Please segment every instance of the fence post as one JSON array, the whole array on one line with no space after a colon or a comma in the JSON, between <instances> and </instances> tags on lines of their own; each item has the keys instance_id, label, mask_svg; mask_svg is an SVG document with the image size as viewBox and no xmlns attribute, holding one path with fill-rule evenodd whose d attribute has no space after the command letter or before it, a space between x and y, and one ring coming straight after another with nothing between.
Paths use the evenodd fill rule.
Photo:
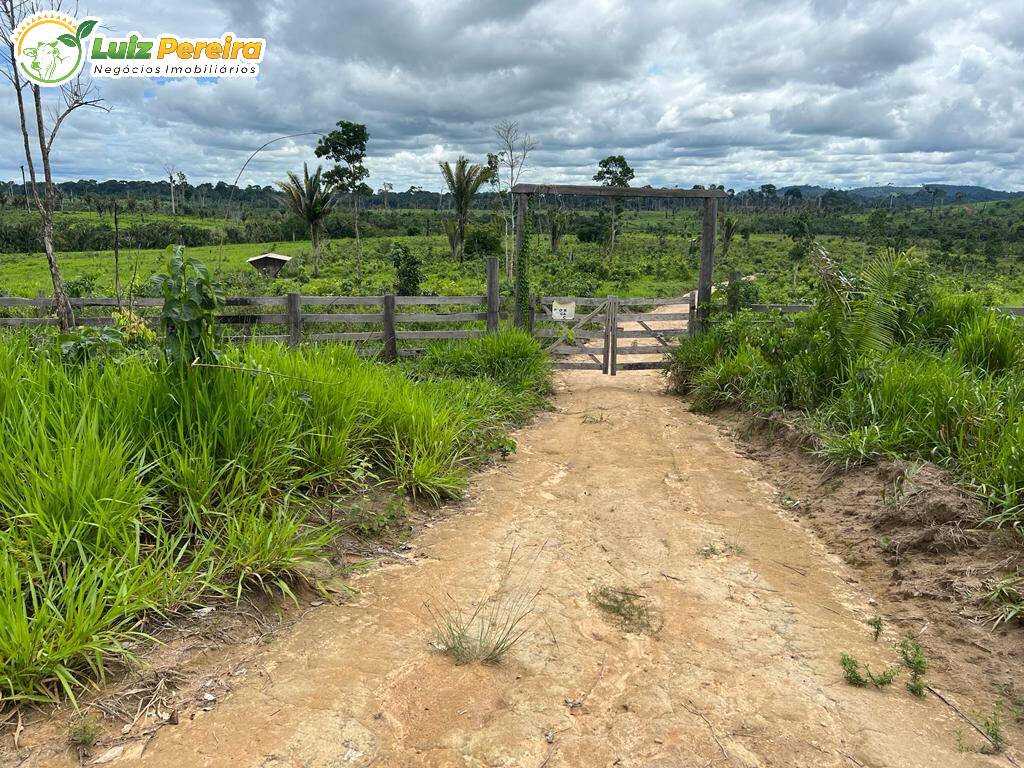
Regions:
<instances>
[{"instance_id":1,"label":"fence post","mask_svg":"<svg viewBox=\"0 0 1024 768\"><path fill-rule=\"evenodd\" d=\"M393 361L397 359L397 344L395 322L395 295L385 295L383 298L383 315L384 331L383 348L382 357L386 360Z\"/></svg>"},{"instance_id":2,"label":"fence post","mask_svg":"<svg viewBox=\"0 0 1024 768\"><path fill-rule=\"evenodd\" d=\"M740 297L739 292L740 272L737 270L730 270L729 274L728 293L728 306L730 313L734 316L738 314Z\"/></svg>"},{"instance_id":3,"label":"fence post","mask_svg":"<svg viewBox=\"0 0 1024 768\"><path fill-rule=\"evenodd\" d=\"M603 349L602 374L608 374L611 355L610 351L611 333L611 326L613 321L612 312L612 297L608 296L606 301L605 308Z\"/></svg>"},{"instance_id":4,"label":"fence post","mask_svg":"<svg viewBox=\"0 0 1024 768\"><path fill-rule=\"evenodd\" d=\"M520 285L520 275L523 268L521 261L523 248L525 240L526 218L527 208L529 204L529 195L518 193L513 196L515 206L514 235L514 256L513 299L514 307L513 316L515 327L521 327L526 319L522 317L521 308Z\"/></svg>"},{"instance_id":5,"label":"fence post","mask_svg":"<svg viewBox=\"0 0 1024 768\"><path fill-rule=\"evenodd\" d=\"M538 297L532 293L529 297L529 310L527 320L527 329L531 336L534 332L536 309Z\"/></svg>"},{"instance_id":6,"label":"fence post","mask_svg":"<svg viewBox=\"0 0 1024 768\"><path fill-rule=\"evenodd\" d=\"M688 330L688 336L692 338L696 335L696 291L691 291L689 295L689 314L687 330Z\"/></svg>"},{"instance_id":7,"label":"fence post","mask_svg":"<svg viewBox=\"0 0 1024 768\"><path fill-rule=\"evenodd\" d=\"M500 312L499 280L499 268L498 257L494 256L488 258L487 265L487 333L498 332Z\"/></svg>"},{"instance_id":8,"label":"fence post","mask_svg":"<svg viewBox=\"0 0 1024 768\"><path fill-rule=\"evenodd\" d=\"M714 261L717 232L717 199L713 197L704 198L701 243L701 256L698 285L697 333L705 330L708 323L711 305Z\"/></svg>"},{"instance_id":9,"label":"fence post","mask_svg":"<svg viewBox=\"0 0 1024 768\"><path fill-rule=\"evenodd\" d=\"M289 338L288 343L292 346L298 346L302 340L302 317L301 298L299 293L289 293L287 296L287 307Z\"/></svg>"},{"instance_id":10,"label":"fence post","mask_svg":"<svg viewBox=\"0 0 1024 768\"><path fill-rule=\"evenodd\" d=\"M617 359L617 334L618 330L617 326L618 304L617 297L613 296L609 298L609 306L611 318L610 328L609 363L609 373L612 377L616 375Z\"/></svg>"}]
</instances>

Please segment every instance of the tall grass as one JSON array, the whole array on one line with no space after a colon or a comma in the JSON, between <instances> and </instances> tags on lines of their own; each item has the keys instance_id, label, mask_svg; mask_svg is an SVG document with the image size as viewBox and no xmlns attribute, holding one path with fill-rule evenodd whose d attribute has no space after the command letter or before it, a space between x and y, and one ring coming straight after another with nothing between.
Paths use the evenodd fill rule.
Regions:
<instances>
[{"instance_id":1,"label":"tall grass","mask_svg":"<svg viewBox=\"0 0 1024 768\"><path fill-rule=\"evenodd\" d=\"M683 341L666 364L676 389L690 395L696 407L708 409L727 404L762 412L799 409L823 440L822 452L834 460L849 462L884 455L930 460L941 464L997 508L999 521L1024 530L1024 382L1020 367L1024 357L1024 336L1017 321L984 308L975 296L950 294L929 282L903 255L872 264L860 280L849 280L823 258L820 297L815 308L789 328L780 321L747 315L721 320L707 335Z\"/></svg>"},{"instance_id":2,"label":"tall grass","mask_svg":"<svg viewBox=\"0 0 1024 768\"><path fill-rule=\"evenodd\" d=\"M294 349L258 345L227 350L215 364L199 367L166 366L145 353L68 365L53 351L33 348L26 336L0 339L0 619L0 703L72 696L86 680L101 677L112 662L129 658L147 612L167 612L211 594L238 598L245 588L278 589L287 593L337 531L313 514L318 496L343 494L367 482L385 482L432 501L460 495L473 466L502 445L508 426L525 418L546 385L547 367L535 344L517 334L493 336L466 351L456 345L429 354L431 375L410 376L401 368L365 362L343 345ZM440 377L472 372L473 379Z\"/></svg>"}]
</instances>

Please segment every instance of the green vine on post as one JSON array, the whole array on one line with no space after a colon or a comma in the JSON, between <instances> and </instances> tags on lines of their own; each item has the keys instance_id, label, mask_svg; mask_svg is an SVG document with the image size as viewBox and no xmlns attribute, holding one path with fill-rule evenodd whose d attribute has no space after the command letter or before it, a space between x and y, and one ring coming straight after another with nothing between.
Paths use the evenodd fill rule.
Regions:
<instances>
[{"instance_id":1,"label":"green vine on post","mask_svg":"<svg viewBox=\"0 0 1024 768\"><path fill-rule=\"evenodd\" d=\"M526 209L522 218L523 224L522 245L516 260L516 315L525 326L530 310L530 283L529 274L530 268L531 230L531 211L530 196L524 196L526 203Z\"/></svg>"}]
</instances>

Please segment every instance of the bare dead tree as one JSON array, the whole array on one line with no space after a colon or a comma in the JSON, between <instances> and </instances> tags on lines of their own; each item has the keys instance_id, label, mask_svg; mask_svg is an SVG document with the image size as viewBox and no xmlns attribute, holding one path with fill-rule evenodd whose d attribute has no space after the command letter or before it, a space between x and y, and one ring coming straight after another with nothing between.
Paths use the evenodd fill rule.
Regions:
<instances>
[{"instance_id":1,"label":"bare dead tree","mask_svg":"<svg viewBox=\"0 0 1024 768\"><path fill-rule=\"evenodd\" d=\"M44 108L41 87L22 78L16 62L14 35L19 23L31 14L44 10L63 11L62 2L56 0L46 9L33 0L0 0L0 39L7 49L7 58L0 70L15 90L24 151L33 198L43 226L43 242L53 286L57 320L62 331L66 331L74 326L74 312L65 291L55 251L53 218L56 197L51 165L52 152L59 131L65 120L75 111L86 106L109 111L96 94L91 82L81 74L59 88L59 93L49 112L49 120L44 119ZM37 164L33 146L32 131L38 144L38 156L43 176L42 195L37 181ZM30 101L25 98L26 89L31 96ZM77 17L77 6L72 13Z\"/></svg>"},{"instance_id":2,"label":"bare dead tree","mask_svg":"<svg viewBox=\"0 0 1024 768\"><path fill-rule=\"evenodd\" d=\"M518 181L526 165L529 154L537 147L538 142L522 130L518 121L503 120L494 126L493 131L498 140L498 192L501 203L504 228L505 262L507 276L511 278L514 271L514 255L512 245L512 234L514 217L512 189Z\"/></svg>"},{"instance_id":3,"label":"bare dead tree","mask_svg":"<svg viewBox=\"0 0 1024 768\"><path fill-rule=\"evenodd\" d=\"M176 168L170 163L165 163L163 167L166 174L167 174L170 186L170 199L172 216L176 215L175 192L175 185L178 172Z\"/></svg>"}]
</instances>

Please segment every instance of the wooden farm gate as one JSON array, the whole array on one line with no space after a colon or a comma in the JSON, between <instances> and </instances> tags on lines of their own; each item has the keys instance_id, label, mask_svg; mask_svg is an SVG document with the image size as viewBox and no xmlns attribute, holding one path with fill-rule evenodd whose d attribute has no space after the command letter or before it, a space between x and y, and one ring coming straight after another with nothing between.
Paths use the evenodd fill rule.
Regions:
<instances>
[{"instance_id":1,"label":"wooden farm gate","mask_svg":"<svg viewBox=\"0 0 1024 768\"><path fill-rule=\"evenodd\" d=\"M539 297L532 302L533 309L531 323L535 335L541 339L554 360L553 365L556 369L594 370L613 376L620 370L649 370L662 368L664 355L673 348L675 339L691 334L695 304L692 293L685 296L670 298L637 298L621 299L611 295L603 299L594 297ZM644 358L620 361L619 356Z\"/></svg>"}]
</instances>

